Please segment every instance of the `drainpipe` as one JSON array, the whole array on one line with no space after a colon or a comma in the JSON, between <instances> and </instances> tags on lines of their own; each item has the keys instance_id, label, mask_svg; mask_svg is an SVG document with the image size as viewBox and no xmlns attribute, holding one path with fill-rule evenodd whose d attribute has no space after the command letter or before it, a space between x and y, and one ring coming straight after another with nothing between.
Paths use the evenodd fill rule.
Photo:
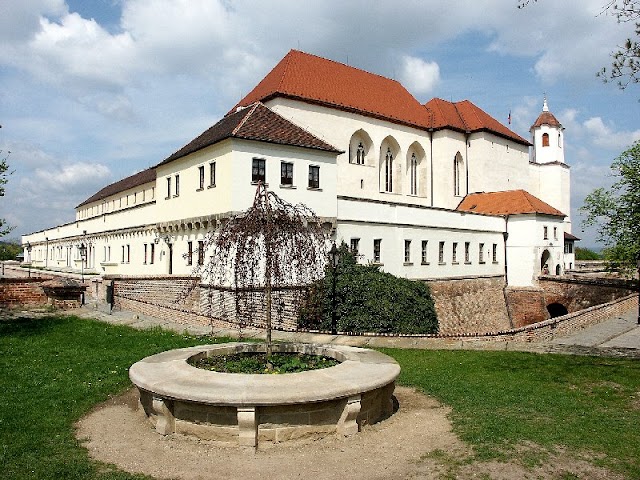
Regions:
<instances>
[{"instance_id":1,"label":"drainpipe","mask_svg":"<svg viewBox=\"0 0 640 480\"><path fill-rule=\"evenodd\" d=\"M505 231L503 232L504 254L504 266L505 284L503 288L503 296L505 303L508 318L510 326L513 330L514 326L511 314L507 293L506 291L508 287L508 273L507 250L507 242L509 234L508 231L508 225L509 215L505 215Z\"/></svg>"}]
</instances>

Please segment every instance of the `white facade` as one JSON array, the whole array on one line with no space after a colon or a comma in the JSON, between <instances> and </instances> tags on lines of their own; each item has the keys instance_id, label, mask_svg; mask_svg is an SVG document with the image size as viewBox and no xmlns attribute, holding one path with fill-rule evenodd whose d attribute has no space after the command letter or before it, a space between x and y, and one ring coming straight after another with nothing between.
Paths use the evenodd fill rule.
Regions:
<instances>
[{"instance_id":1,"label":"white facade","mask_svg":"<svg viewBox=\"0 0 640 480\"><path fill-rule=\"evenodd\" d=\"M455 127L425 128L370 114L274 94L263 101L266 108L333 148L325 149L294 142L237 138L231 135L155 166L155 180L134 185L77 207L75 222L24 236L25 258L37 267L104 274L143 275L174 274L188 276L207 254L199 254L200 243L221 218L250 207L256 188L252 174L256 159L262 162L267 187L289 202L304 203L335 226L334 238L356 249L360 263L375 263L394 275L414 279L438 279L506 276L509 286L532 286L541 273L559 274L565 270L564 232L570 232L570 221L558 216L535 215L486 215L455 210L469 193L525 190L564 213L569 214L569 169L564 162L561 127L545 125L532 127L533 157L529 156L529 143L517 136L483 127L468 131ZM555 138L555 147L542 147L543 134ZM86 262L80 258L80 244L88 247ZM283 163L291 177L282 183Z\"/></svg>"}]
</instances>

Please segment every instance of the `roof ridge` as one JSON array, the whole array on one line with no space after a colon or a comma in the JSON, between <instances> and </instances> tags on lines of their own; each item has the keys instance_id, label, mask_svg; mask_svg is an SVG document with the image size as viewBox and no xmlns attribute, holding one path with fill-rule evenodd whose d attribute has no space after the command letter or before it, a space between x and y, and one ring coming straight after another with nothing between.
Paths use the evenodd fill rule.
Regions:
<instances>
[{"instance_id":1,"label":"roof ridge","mask_svg":"<svg viewBox=\"0 0 640 480\"><path fill-rule=\"evenodd\" d=\"M465 120L464 116L463 116L458 108L458 103L461 103L459 102L451 102L454 108L464 127L466 132L470 132L471 129L470 129L469 125Z\"/></svg>"},{"instance_id":2,"label":"roof ridge","mask_svg":"<svg viewBox=\"0 0 640 480\"><path fill-rule=\"evenodd\" d=\"M247 112L242 119L231 132L231 136L235 136L246 122L256 109L259 105L263 105L258 101L249 107L245 108L251 110Z\"/></svg>"}]
</instances>

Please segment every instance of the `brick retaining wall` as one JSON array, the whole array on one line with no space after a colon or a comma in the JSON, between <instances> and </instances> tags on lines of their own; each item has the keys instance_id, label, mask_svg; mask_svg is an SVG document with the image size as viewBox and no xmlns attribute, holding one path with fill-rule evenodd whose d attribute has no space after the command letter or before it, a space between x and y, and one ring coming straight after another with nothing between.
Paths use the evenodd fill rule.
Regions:
<instances>
[{"instance_id":1,"label":"brick retaining wall","mask_svg":"<svg viewBox=\"0 0 640 480\"><path fill-rule=\"evenodd\" d=\"M493 332L507 329L511 327L507 311L503 290L505 285L503 276L468 279L452 279L437 281L428 281L434 301L439 324L439 334L444 335L457 335L471 332L478 333Z\"/></svg>"},{"instance_id":2,"label":"brick retaining wall","mask_svg":"<svg viewBox=\"0 0 640 480\"><path fill-rule=\"evenodd\" d=\"M12 308L24 306L28 306L45 305L47 302L47 298L41 286L42 283L48 280L48 278L2 278L0 281L0 306L8 308Z\"/></svg>"}]
</instances>

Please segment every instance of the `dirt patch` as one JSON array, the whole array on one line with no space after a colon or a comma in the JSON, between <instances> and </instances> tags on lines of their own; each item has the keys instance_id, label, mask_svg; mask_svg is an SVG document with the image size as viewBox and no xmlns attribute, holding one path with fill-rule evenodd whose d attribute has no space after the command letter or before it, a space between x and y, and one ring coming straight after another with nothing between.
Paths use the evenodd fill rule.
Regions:
<instances>
[{"instance_id":1,"label":"dirt patch","mask_svg":"<svg viewBox=\"0 0 640 480\"><path fill-rule=\"evenodd\" d=\"M234 444L206 441L180 435L160 436L153 429L137 406L137 391L133 389L98 406L77 424L77 435L94 459L115 465L125 471L150 475L159 479L172 478L185 480L217 478L297 479L303 478L326 479L435 479L448 478L471 479L536 479L547 480L565 478L596 479L613 479L622 478L592 464L588 458L576 458L561 451L543 456L545 460L537 465L525 466L516 462L475 462L471 449L453 434L448 417L450 410L431 398L408 388L398 387L395 393L400 407L393 416L377 424L367 426L357 435L348 438L332 436L317 440L308 439L280 444L263 443L257 451L241 448ZM523 450L537 453L536 445L524 445Z\"/></svg>"}]
</instances>

